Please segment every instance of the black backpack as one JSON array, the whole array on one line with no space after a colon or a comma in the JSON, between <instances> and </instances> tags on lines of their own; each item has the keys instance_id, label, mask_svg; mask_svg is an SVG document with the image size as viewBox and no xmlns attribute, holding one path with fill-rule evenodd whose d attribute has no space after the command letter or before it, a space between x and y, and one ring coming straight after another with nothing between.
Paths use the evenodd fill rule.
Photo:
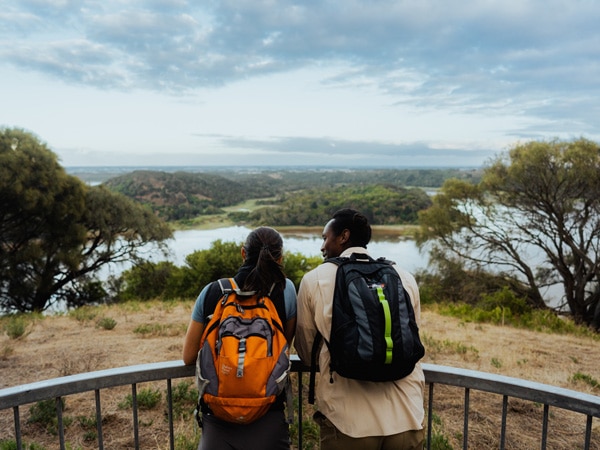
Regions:
<instances>
[{"instance_id":1,"label":"black backpack","mask_svg":"<svg viewBox=\"0 0 600 450\"><path fill-rule=\"evenodd\" d=\"M348 378L367 381L390 381L400 379L410 374L425 352L420 338L410 297L403 285L399 275L393 266L393 262L380 258L376 260L365 254L353 254L349 257L338 257L325 260L338 266L333 302L331 336L325 340L331 356L330 373L335 371L341 376ZM312 348L309 402L314 403L314 382L317 358L322 337L318 332Z\"/></svg>"}]
</instances>

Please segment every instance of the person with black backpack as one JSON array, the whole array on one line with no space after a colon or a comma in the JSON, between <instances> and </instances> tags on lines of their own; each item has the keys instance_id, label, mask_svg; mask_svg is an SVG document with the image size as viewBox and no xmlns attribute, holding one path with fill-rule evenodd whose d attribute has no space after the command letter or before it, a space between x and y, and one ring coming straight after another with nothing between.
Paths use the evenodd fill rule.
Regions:
<instances>
[{"instance_id":1,"label":"person with black backpack","mask_svg":"<svg viewBox=\"0 0 600 450\"><path fill-rule=\"evenodd\" d=\"M247 449L290 450L289 423L285 413L286 394L290 367L289 350L295 333L296 315L296 291L294 285L282 271L283 243L281 235L273 228L259 227L250 233L241 249L243 263L235 276L214 281L203 288L195 303L183 346L183 362L188 365L195 364L199 391L199 402L196 417L203 430L198 450L242 450Z\"/></svg>"},{"instance_id":2,"label":"person with black backpack","mask_svg":"<svg viewBox=\"0 0 600 450\"><path fill-rule=\"evenodd\" d=\"M414 450L424 448L424 374L419 361L424 356L424 348L419 337L420 301L418 286L413 276L390 261L371 258L366 249L371 237L371 228L366 217L354 209L343 209L334 213L332 218L324 227L321 251L325 262L303 276L298 293L298 308L295 347L301 360L312 367L310 397L314 396L314 372L317 366L320 372L316 385L317 411L313 417L320 427L321 450Z\"/></svg>"}]
</instances>

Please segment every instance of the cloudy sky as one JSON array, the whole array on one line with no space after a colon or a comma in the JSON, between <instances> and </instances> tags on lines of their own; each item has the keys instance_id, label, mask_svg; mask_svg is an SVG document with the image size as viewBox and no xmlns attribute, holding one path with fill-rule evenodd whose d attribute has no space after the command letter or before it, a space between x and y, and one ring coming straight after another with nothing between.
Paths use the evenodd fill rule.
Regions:
<instances>
[{"instance_id":1,"label":"cloudy sky","mask_svg":"<svg viewBox=\"0 0 600 450\"><path fill-rule=\"evenodd\" d=\"M533 140L588 138L600 142L600 2L593 0L374 0L296 1L228 0L3 0L0 12L0 126L22 128L34 133L59 155L63 165L314 165L337 166L478 166L517 143Z\"/></svg>"}]
</instances>

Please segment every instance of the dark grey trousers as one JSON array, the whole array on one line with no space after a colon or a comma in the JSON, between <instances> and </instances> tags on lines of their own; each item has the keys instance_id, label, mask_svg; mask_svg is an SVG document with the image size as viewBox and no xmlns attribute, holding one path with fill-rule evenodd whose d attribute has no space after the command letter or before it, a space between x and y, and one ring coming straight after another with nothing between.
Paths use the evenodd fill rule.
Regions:
<instances>
[{"instance_id":1,"label":"dark grey trousers","mask_svg":"<svg viewBox=\"0 0 600 450\"><path fill-rule=\"evenodd\" d=\"M289 428L285 418L284 411L269 411L262 417L249 425L239 425L220 420L211 415L203 415L203 425L201 438L198 450L290 450Z\"/></svg>"}]
</instances>

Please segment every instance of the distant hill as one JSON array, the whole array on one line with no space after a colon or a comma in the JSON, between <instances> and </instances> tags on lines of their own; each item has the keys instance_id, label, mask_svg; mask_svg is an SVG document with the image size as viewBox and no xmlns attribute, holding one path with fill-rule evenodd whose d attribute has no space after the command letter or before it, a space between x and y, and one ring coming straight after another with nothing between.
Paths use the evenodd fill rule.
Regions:
<instances>
[{"instance_id":1,"label":"distant hill","mask_svg":"<svg viewBox=\"0 0 600 450\"><path fill-rule=\"evenodd\" d=\"M145 204L166 220L173 221L189 219L202 215L223 214L223 208L249 200L279 197L274 203L286 209L290 209L289 194L308 191L312 197L303 196L294 198L294 209L314 208L315 203L330 190L343 199L343 187L386 186L386 204L390 204L389 189L405 196L407 192L398 190L407 186L429 188L439 188L447 178L457 178L478 182L480 174L478 170L442 169L339 170L317 169L309 170L239 169L230 171L204 172L137 170L108 179L103 184L109 188ZM427 206L421 197L417 202L412 198L413 209L392 217L414 222L417 210ZM269 219L273 220L282 214L268 214ZM313 215L295 214L294 223L300 217ZM262 214L261 220L256 214L253 218L262 222L266 217ZM309 222L304 225L315 225Z\"/></svg>"},{"instance_id":2,"label":"distant hill","mask_svg":"<svg viewBox=\"0 0 600 450\"><path fill-rule=\"evenodd\" d=\"M161 216L167 220L172 221L190 218L205 214L216 214L222 212L221 208L235 204L248 199L272 195L264 187L258 188L247 182L239 182L233 179L210 173L166 172L141 170L111 178L103 184L110 189L114 190L149 206Z\"/></svg>"}]
</instances>

